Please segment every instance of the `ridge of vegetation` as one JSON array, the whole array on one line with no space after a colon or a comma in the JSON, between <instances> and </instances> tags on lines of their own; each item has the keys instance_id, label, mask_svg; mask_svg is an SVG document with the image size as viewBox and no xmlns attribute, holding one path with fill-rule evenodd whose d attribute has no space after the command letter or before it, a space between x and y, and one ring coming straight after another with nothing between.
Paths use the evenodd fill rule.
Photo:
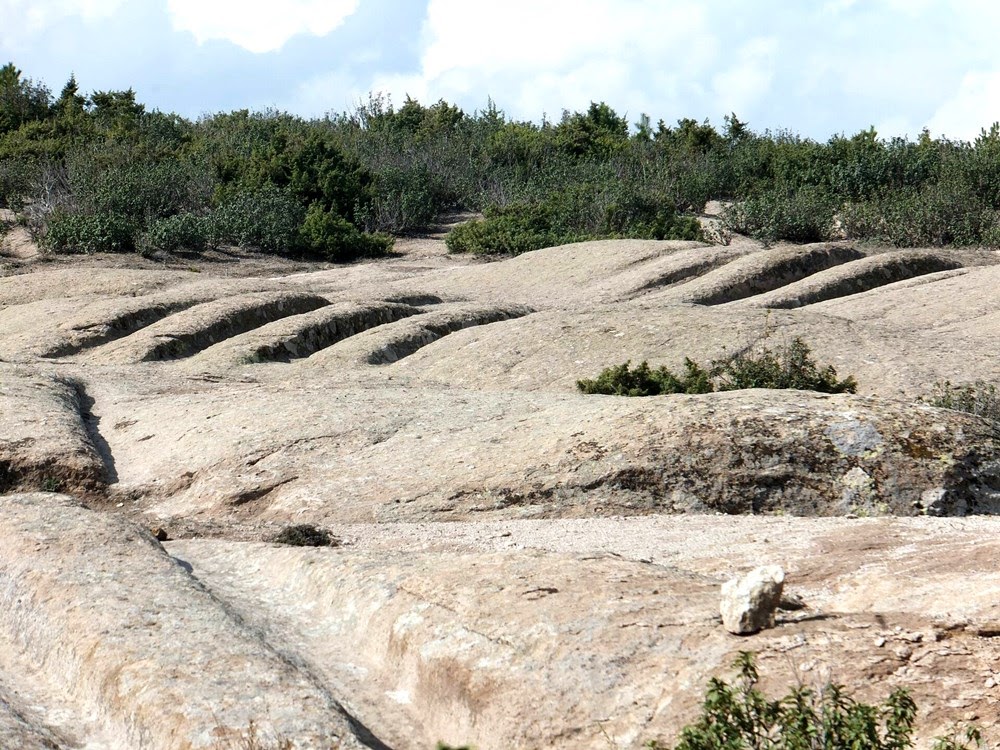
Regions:
<instances>
[{"instance_id":1,"label":"ridge of vegetation","mask_svg":"<svg viewBox=\"0 0 1000 750\"><path fill-rule=\"evenodd\" d=\"M60 252L199 250L226 243L342 261L388 253L392 235L421 229L452 209L480 212L485 218L457 228L447 240L454 252L517 253L571 241L596 238L701 239L696 216L710 199L728 200L720 238L737 231L767 242L864 239L901 246L1000 245L1000 123L969 142L930 137L881 139L874 129L819 142L785 131L756 133L732 113L720 133L709 123L686 118L671 126L643 115L632 125L605 103L592 103L585 112L564 111L558 122L531 123L509 119L493 102L471 115L444 101L427 106L409 98L398 108L387 97L371 96L352 111L309 120L278 111L221 113L194 120L145 108L133 90L82 92L72 76L57 95L10 64L0 67L0 206L13 208L43 245Z\"/></svg>"}]
</instances>

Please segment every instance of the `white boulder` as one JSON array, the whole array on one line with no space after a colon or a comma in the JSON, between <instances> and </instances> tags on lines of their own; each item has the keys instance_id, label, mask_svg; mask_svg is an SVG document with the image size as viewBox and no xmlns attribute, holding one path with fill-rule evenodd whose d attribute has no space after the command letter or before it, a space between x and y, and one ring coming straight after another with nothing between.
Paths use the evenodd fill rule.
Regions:
<instances>
[{"instance_id":1,"label":"white boulder","mask_svg":"<svg viewBox=\"0 0 1000 750\"><path fill-rule=\"evenodd\" d=\"M775 613L781 600L784 580L784 571L780 566L770 565L757 568L742 578L734 578L723 584L720 610L724 627L731 633L741 635L756 633L763 629L773 627L775 622Z\"/></svg>"}]
</instances>

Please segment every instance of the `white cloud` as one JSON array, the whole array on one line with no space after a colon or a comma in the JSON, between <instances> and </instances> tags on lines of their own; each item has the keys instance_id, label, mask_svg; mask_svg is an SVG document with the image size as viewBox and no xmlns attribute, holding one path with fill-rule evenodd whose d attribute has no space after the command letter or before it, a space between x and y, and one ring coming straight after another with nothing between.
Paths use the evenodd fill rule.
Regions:
<instances>
[{"instance_id":1,"label":"white cloud","mask_svg":"<svg viewBox=\"0 0 1000 750\"><path fill-rule=\"evenodd\" d=\"M896 137L905 137L913 140L918 137L922 128L915 126L913 122L907 117L903 116L890 117L878 122L874 126L879 138L884 139L890 139Z\"/></svg>"},{"instance_id":2,"label":"white cloud","mask_svg":"<svg viewBox=\"0 0 1000 750\"><path fill-rule=\"evenodd\" d=\"M351 111L363 101L367 92L361 90L353 76L337 71L332 71L311 78L298 85L285 100L271 103L279 109L294 112L307 117L321 117L331 112L336 113Z\"/></svg>"},{"instance_id":3,"label":"white cloud","mask_svg":"<svg viewBox=\"0 0 1000 750\"><path fill-rule=\"evenodd\" d=\"M718 50L701 5L677 0L512 0L502 3L470 2L466 0L430 0L421 36L423 48L419 71L412 74L377 76L371 87L401 100L406 93L422 101L442 98L484 104L490 95L513 117L537 119L544 113L555 119L561 113L553 108L585 109L591 100L604 100L621 112L660 111L666 106L681 105L669 95L683 89L683 78L695 79L706 69ZM658 81L664 82L664 89L650 90Z\"/></svg>"},{"instance_id":4,"label":"white cloud","mask_svg":"<svg viewBox=\"0 0 1000 750\"><path fill-rule=\"evenodd\" d=\"M719 107L722 111L739 113L747 111L767 94L773 81L775 64L778 50L778 41L774 38L757 38L743 45L737 53L735 62L731 67L713 76L713 88L717 98Z\"/></svg>"},{"instance_id":5,"label":"white cloud","mask_svg":"<svg viewBox=\"0 0 1000 750\"><path fill-rule=\"evenodd\" d=\"M216 39L227 40L255 53L278 51L291 37L302 33L323 36L334 30L358 9L359 0L285 0L279 3L272 0L168 0L167 4L174 29L191 32L199 43Z\"/></svg>"},{"instance_id":6,"label":"white cloud","mask_svg":"<svg viewBox=\"0 0 1000 750\"><path fill-rule=\"evenodd\" d=\"M992 123L1000 120L1000 70L983 72L970 72L965 75L957 92L939 106L928 122L928 127L934 135L944 135L952 139L974 140L983 128L989 128Z\"/></svg>"},{"instance_id":7,"label":"white cloud","mask_svg":"<svg viewBox=\"0 0 1000 750\"><path fill-rule=\"evenodd\" d=\"M19 50L28 45L30 38L40 33L53 24L71 17L78 17L90 23L112 15L126 0L0 0L0 46L14 50Z\"/></svg>"}]
</instances>

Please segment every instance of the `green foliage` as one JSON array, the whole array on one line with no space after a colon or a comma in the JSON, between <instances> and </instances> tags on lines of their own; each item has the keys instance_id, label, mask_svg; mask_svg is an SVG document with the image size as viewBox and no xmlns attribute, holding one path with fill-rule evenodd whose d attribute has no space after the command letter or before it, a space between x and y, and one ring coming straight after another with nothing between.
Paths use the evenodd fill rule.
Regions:
<instances>
[{"instance_id":1,"label":"green foliage","mask_svg":"<svg viewBox=\"0 0 1000 750\"><path fill-rule=\"evenodd\" d=\"M984 747L980 730L971 724L963 728L954 728L951 734L946 736L939 736L935 738L932 750L971 750Z\"/></svg>"},{"instance_id":2,"label":"green foliage","mask_svg":"<svg viewBox=\"0 0 1000 750\"><path fill-rule=\"evenodd\" d=\"M327 531L310 524L301 524L285 527L271 540L276 543L293 546L327 547L340 545L340 541L334 537Z\"/></svg>"},{"instance_id":3,"label":"green foliage","mask_svg":"<svg viewBox=\"0 0 1000 750\"><path fill-rule=\"evenodd\" d=\"M181 213L157 220L150 224L137 240L137 249L145 254L156 251L173 252L184 250L197 252L206 249L211 243L211 239L215 233L212 217L188 213Z\"/></svg>"},{"instance_id":4,"label":"green foliage","mask_svg":"<svg viewBox=\"0 0 1000 750\"><path fill-rule=\"evenodd\" d=\"M210 182L195 166L176 161L147 162L131 160L128 152L116 153L105 150L99 153L87 150L73 153L69 159L70 187L75 201L82 211L111 213L126 217L137 223L142 223L205 206L210 196Z\"/></svg>"},{"instance_id":5,"label":"green foliage","mask_svg":"<svg viewBox=\"0 0 1000 750\"><path fill-rule=\"evenodd\" d=\"M465 252L477 254L498 253L519 254L576 239L553 231L550 209L543 205L525 205L496 209L486 220L474 220L454 228L445 239L449 252Z\"/></svg>"},{"instance_id":6,"label":"green foliage","mask_svg":"<svg viewBox=\"0 0 1000 750\"><path fill-rule=\"evenodd\" d=\"M795 242L815 242L831 239L837 202L825 190L815 187L804 187L791 192L772 191L755 194L726 208L722 215L723 225L732 232L748 235L768 243L783 239Z\"/></svg>"},{"instance_id":7,"label":"green foliage","mask_svg":"<svg viewBox=\"0 0 1000 750\"><path fill-rule=\"evenodd\" d=\"M801 685L794 687L781 699L769 699L757 686L760 678L753 652L739 653L732 666L738 672L732 683L720 678L712 678L705 693L701 716L683 729L674 750L906 750L913 746L912 736L918 708L906 688L896 688L881 704L867 704L856 699L842 685L828 684L818 690ZM933 750L971 750L983 747L980 731L975 726L968 726L948 736L934 738ZM666 750L666 746L654 741L646 745L654 750Z\"/></svg>"},{"instance_id":8,"label":"green foliage","mask_svg":"<svg viewBox=\"0 0 1000 750\"><path fill-rule=\"evenodd\" d=\"M935 384L930 395L922 398L921 400L934 406L968 413L995 421L1000 423L1000 396L995 385L981 380L970 383L960 384L953 384L949 381L940 382Z\"/></svg>"},{"instance_id":9,"label":"green foliage","mask_svg":"<svg viewBox=\"0 0 1000 750\"><path fill-rule=\"evenodd\" d=\"M94 213L79 213L57 212L49 219L47 231L43 239L44 246L55 252L86 253L107 252L126 252L134 250L139 226L134 220L120 214L99 211Z\"/></svg>"},{"instance_id":10,"label":"green foliage","mask_svg":"<svg viewBox=\"0 0 1000 750\"><path fill-rule=\"evenodd\" d=\"M900 688L893 691L882 704L872 705L857 701L842 686L828 685L818 691L802 686L795 687L781 699L771 700L756 687L759 677L753 654L742 651L732 666L739 672L733 684L717 677L711 680L703 703L702 714L696 722L684 728L674 750L849 750L857 748L868 750L905 750L913 745L911 739L917 708L907 690Z\"/></svg>"},{"instance_id":11,"label":"green foliage","mask_svg":"<svg viewBox=\"0 0 1000 750\"><path fill-rule=\"evenodd\" d=\"M749 348L731 357L713 362L711 373L717 380L719 391L758 388L810 390L827 393L854 393L858 387L853 377L838 381L835 368L830 365L820 368L810 355L810 347L799 337L795 337L789 344L776 352L763 346Z\"/></svg>"},{"instance_id":12,"label":"green foliage","mask_svg":"<svg viewBox=\"0 0 1000 750\"><path fill-rule=\"evenodd\" d=\"M375 174L372 188L373 198L368 206L359 206L357 213L359 220L367 229L377 231L402 232L430 225L436 218L440 210L448 201L441 195L441 187L427 166L419 165L406 169L390 165Z\"/></svg>"},{"instance_id":13,"label":"green foliage","mask_svg":"<svg viewBox=\"0 0 1000 750\"><path fill-rule=\"evenodd\" d=\"M476 220L455 228L445 240L450 252L493 253L518 254L541 248L590 239L625 237L645 239L678 239L693 240L702 238L701 228L696 218L678 214L670 202L658 202L651 197L627 192L620 188L609 188L603 191L596 184L579 183L549 191L542 200L517 203L489 210L485 220Z\"/></svg>"},{"instance_id":14,"label":"green foliage","mask_svg":"<svg viewBox=\"0 0 1000 750\"><path fill-rule=\"evenodd\" d=\"M0 67L0 135L16 130L26 123L41 120L48 116L51 104L51 92L43 85L22 77L22 72L11 63Z\"/></svg>"},{"instance_id":15,"label":"green foliage","mask_svg":"<svg viewBox=\"0 0 1000 750\"><path fill-rule=\"evenodd\" d=\"M298 247L299 229L305 219L306 211L288 190L267 185L258 189L251 189L234 194L215 211L213 217L213 239L221 243L254 247L265 251L288 253Z\"/></svg>"},{"instance_id":16,"label":"green foliage","mask_svg":"<svg viewBox=\"0 0 1000 750\"><path fill-rule=\"evenodd\" d=\"M41 166L36 159L28 157L15 158L0 160L0 208L10 208L16 211L21 209L34 191L41 172Z\"/></svg>"},{"instance_id":17,"label":"green foliage","mask_svg":"<svg viewBox=\"0 0 1000 750\"><path fill-rule=\"evenodd\" d=\"M559 149L578 157L607 157L623 147L628 141L628 123L626 118L619 116L607 103L591 103L586 113L571 113L564 111L562 121L554 129L555 141Z\"/></svg>"},{"instance_id":18,"label":"green foliage","mask_svg":"<svg viewBox=\"0 0 1000 750\"><path fill-rule=\"evenodd\" d=\"M989 208L968 184L952 179L947 181L930 184L918 189L903 190L867 201L847 204L842 211L842 221L848 237L878 240L900 247L996 244L999 214L995 209Z\"/></svg>"},{"instance_id":19,"label":"green foliage","mask_svg":"<svg viewBox=\"0 0 1000 750\"><path fill-rule=\"evenodd\" d=\"M341 262L361 258L379 257L386 254L392 246L393 240L388 235L363 233L355 225L333 212L326 210L317 202L309 207L299 233L302 249L307 252L321 256L333 262Z\"/></svg>"},{"instance_id":20,"label":"green foliage","mask_svg":"<svg viewBox=\"0 0 1000 750\"><path fill-rule=\"evenodd\" d=\"M630 369L630 361L606 369L595 379L584 379L577 381L577 387L582 393L637 397L684 393L693 394L708 393L714 390L710 377L710 373L689 359L685 359L685 373L678 377L662 366L654 370L644 361L634 369Z\"/></svg>"},{"instance_id":21,"label":"green foliage","mask_svg":"<svg viewBox=\"0 0 1000 750\"><path fill-rule=\"evenodd\" d=\"M470 113L443 101L427 106L409 98L397 109L388 98L374 97L354 111L310 121L276 111L221 113L192 122L173 114L147 110L133 89L83 93L72 76L54 100L49 90L9 64L0 69L0 204L23 209L38 237L47 234L49 219L59 216L53 242L86 239L87 247L124 248L134 244L94 227L130 224L144 249L158 232L179 231L180 224L157 224L176 215L222 215L215 238L277 252L304 251L343 261L383 253L386 239L360 237L374 232L408 232L431 225L445 212L457 209L482 212L486 219L457 230L448 241L454 251L515 253L591 238L702 239L695 213L713 198L731 201L723 234L744 233L764 241L811 242L845 235L899 245L1000 245L1000 123L983 130L973 143L932 138L925 130L916 141L880 138L873 128L819 142L785 131L758 133L732 113L720 133L708 122L684 117L671 126L641 114L632 133L626 118L604 103L593 103L583 112L564 112L558 123L511 121L491 100L484 110ZM269 211L278 193L293 202L294 228ZM265 216L254 223L245 204L247 195L265 196ZM155 241L177 245L165 235Z\"/></svg>"},{"instance_id":22,"label":"green foliage","mask_svg":"<svg viewBox=\"0 0 1000 750\"><path fill-rule=\"evenodd\" d=\"M790 344L777 352L765 347L751 347L731 357L714 361L710 368L705 368L685 357L684 372L680 377L663 366L653 370L645 361L634 369L630 369L630 362L607 368L595 379L584 379L577 381L577 387L582 393L627 396L647 396L684 393L691 394L754 388L809 390L828 393L856 392L857 385L852 376L839 381L833 366L819 367L811 357L809 347L797 336Z\"/></svg>"}]
</instances>

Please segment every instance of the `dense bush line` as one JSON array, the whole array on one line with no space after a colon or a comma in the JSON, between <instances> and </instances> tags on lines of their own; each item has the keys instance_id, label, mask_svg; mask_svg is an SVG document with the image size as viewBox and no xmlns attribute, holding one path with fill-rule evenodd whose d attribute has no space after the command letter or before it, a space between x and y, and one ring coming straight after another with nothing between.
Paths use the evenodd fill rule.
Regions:
<instances>
[{"instance_id":1,"label":"dense bush line","mask_svg":"<svg viewBox=\"0 0 1000 750\"><path fill-rule=\"evenodd\" d=\"M253 245L267 251L316 255L337 261L384 254L392 244L387 234L417 231L454 209L483 213L484 218L459 229L448 240L453 252L517 253L576 240L607 237L699 239L702 231L694 216L710 199L727 199L723 236L734 231L766 240L816 241L840 237L868 239L895 245L1000 245L1000 126L994 124L972 143L920 135L917 140L879 138L874 129L818 142L785 131L756 133L732 114L720 132L708 123L685 118L671 126L643 115L633 124L602 102L541 124L511 120L492 103L471 114L443 101L427 106L408 98L400 107L376 95L352 111L309 121L276 111L221 113L194 121L144 108L132 90L82 93L72 77L57 96L9 64L0 69L0 205L23 212L31 230L51 248L64 251L200 249L222 243Z\"/></svg>"}]
</instances>

